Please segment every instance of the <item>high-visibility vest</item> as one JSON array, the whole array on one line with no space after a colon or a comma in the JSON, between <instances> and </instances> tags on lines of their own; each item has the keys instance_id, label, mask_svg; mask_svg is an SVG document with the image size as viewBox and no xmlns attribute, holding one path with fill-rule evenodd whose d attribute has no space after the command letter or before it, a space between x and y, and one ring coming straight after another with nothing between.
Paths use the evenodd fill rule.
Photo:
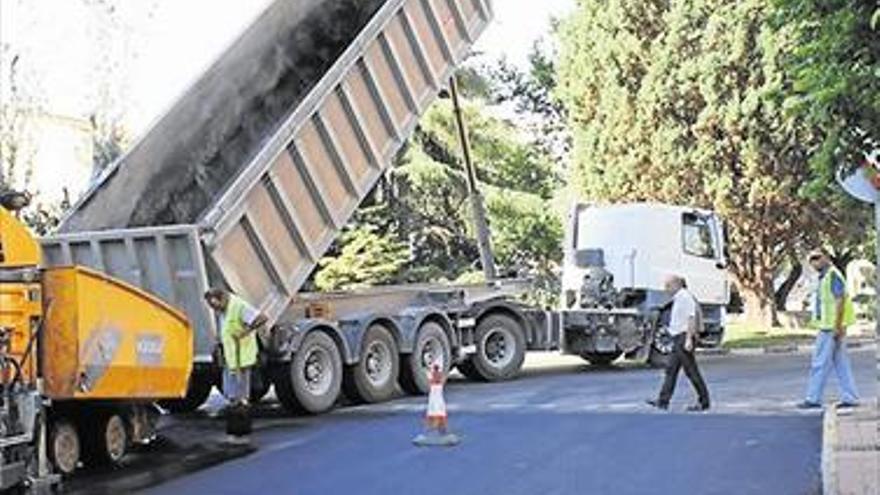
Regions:
<instances>
[{"instance_id":1,"label":"high-visibility vest","mask_svg":"<svg viewBox=\"0 0 880 495\"><path fill-rule=\"evenodd\" d=\"M253 366L257 363L258 347L256 332L252 332L237 341L234 336L243 334L246 330L243 320L243 314L246 302L234 294L230 294L229 299L222 323L221 332L221 338L223 346L225 363L229 369L234 370Z\"/></svg>"},{"instance_id":2,"label":"high-visibility vest","mask_svg":"<svg viewBox=\"0 0 880 495\"><path fill-rule=\"evenodd\" d=\"M814 305L814 312L812 322L814 328L825 330L834 330L837 323L838 301L835 297L832 291L832 282L835 275L845 285L845 279L836 267L830 266L820 280L817 293L818 303ZM844 302L843 307L843 316L842 323L844 328L855 324L855 313L853 304L849 294L845 292L843 298ZM820 311L816 315L816 307Z\"/></svg>"}]
</instances>

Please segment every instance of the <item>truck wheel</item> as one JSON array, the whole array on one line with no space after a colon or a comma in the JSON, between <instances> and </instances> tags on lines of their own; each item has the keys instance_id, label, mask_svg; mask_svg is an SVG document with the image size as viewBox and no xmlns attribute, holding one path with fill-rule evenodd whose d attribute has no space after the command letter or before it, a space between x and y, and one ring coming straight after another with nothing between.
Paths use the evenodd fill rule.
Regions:
<instances>
[{"instance_id":1,"label":"truck wheel","mask_svg":"<svg viewBox=\"0 0 880 495\"><path fill-rule=\"evenodd\" d=\"M508 379L514 376L521 368L525 355L525 341L522 330L518 322L509 316L499 314L495 314L482 319L476 329L477 352L471 359L479 378L486 381L495 381Z\"/></svg>"},{"instance_id":2,"label":"truck wheel","mask_svg":"<svg viewBox=\"0 0 880 495\"><path fill-rule=\"evenodd\" d=\"M456 365L456 368L467 378L472 381L481 381L482 379L473 362L473 356L471 356Z\"/></svg>"},{"instance_id":3,"label":"truck wheel","mask_svg":"<svg viewBox=\"0 0 880 495\"><path fill-rule=\"evenodd\" d=\"M399 373L399 364L398 349L391 331L382 325L371 325L364 336L363 348L359 362L346 368L343 386L345 394L355 402L368 403L375 403L388 400L394 395Z\"/></svg>"},{"instance_id":4,"label":"truck wheel","mask_svg":"<svg viewBox=\"0 0 880 495\"><path fill-rule=\"evenodd\" d=\"M159 402L160 406L173 413L187 413L195 411L206 401L210 394L213 385L213 381L210 373L202 372L193 372L187 390L186 394L183 398L179 399L164 400Z\"/></svg>"},{"instance_id":5,"label":"truck wheel","mask_svg":"<svg viewBox=\"0 0 880 495\"><path fill-rule=\"evenodd\" d=\"M73 423L66 419L59 419L53 423L50 429L49 440L49 455L55 468L63 475L70 475L76 470L81 456L81 447L79 435L77 430Z\"/></svg>"},{"instance_id":6,"label":"truck wheel","mask_svg":"<svg viewBox=\"0 0 880 495\"><path fill-rule=\"evenodd\" d=\"M442 326L435 322L429 322L423 324L418 332L412 353L400 355L400 385L408 394L419 395L427 394L429 390L428 376L427 375L430 365L438 359L442 360L444 374L448 374L451 364L451 352L449 340Z\"/></svg>"},{"instance_id":7,"label":"truck wheel","mask_svg":"<svg viewBox=\"0 0 880 495\"><path fill-rule=\"evenodd\" d=\"M294 354L290 362L281 364L274 369L274 382L279 400L285 408L294 413L318 414L332 409L339 395L342 379L342 360L337 346L334 340L324 332L317 331L309 334L304 338L300 347Z\"/></svg>"},{"instance_id":8,"label":"truck wheel","mask_svg":"<svg viewBox=\"0 0 880 495\"><path fill-rule=\"evenodd\" d=\"M120 414L115 413L99 414L99 416L91 420L85 436L86 461L91 465L116 465L120 463L128 451L130 442L128 428L124 419Z\"/></svg>"},{"instance_id":9,"label":"truck wheel","mask_svg":"<svg viewBox=\"0 0 880 495\"><path fill-rule=\"evenodd\" d=\"M606 367L621 356L623 352L619 351L617 352L587 353L582 353L581 357L593 365L602 367Z\"/></svg>"},{"instance_id":10,"label":"truck wheel","mask_svg":"<svg viewBox=\"0 0 880 495\"><path fill-rule=\"evenodd\" d=\"M648 357L648 363L651 367L658 368L666 368L670 360L674 345L672 337L669 333L668 329L664 324L655 330Z\"/></svg>"}]
</instances>

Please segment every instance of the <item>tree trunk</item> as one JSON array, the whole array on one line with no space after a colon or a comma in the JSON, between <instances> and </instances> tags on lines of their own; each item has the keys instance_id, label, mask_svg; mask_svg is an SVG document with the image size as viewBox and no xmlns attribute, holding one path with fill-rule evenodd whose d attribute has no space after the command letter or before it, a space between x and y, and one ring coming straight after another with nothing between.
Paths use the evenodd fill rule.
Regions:
<instances>
[{"instance_id":1,"label":"tree trunk","mask_svg":"<svg viewBox=\"0 0 880 495\"><path fill-rule=\"evenodd\" d=\"M785 311L788 297L790 293L797 283L803 272L803 268L802 264L792 259L793 266L784 282L776 291L774 295L775 307L777 311Z\"/></svg>"},{"instance_id":2,"label":"tree trunk","mask_svg":"<svg viewBox=\"0 0 880 495\"><path fill-rule=\"evenodd\" d=\"M743 288L741 293L743 298L746 322L751 325L770 328L777 322L777 312L772 291L759 291Z\"/></svg>"}]
</instances>

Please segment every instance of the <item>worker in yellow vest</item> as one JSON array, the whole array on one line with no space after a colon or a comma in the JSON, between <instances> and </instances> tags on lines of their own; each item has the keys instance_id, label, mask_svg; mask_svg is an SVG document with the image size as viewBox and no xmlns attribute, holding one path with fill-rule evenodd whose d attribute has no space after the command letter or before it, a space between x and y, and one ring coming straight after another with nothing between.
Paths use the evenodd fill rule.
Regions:
<instances>
[{"instance_id":1,"label":"worker in yellow vest","mask_svg":"<svg viewBox=\"0 0 880 495\"><path fill-rule=\"evenodd\" d=\"M818 331L812 357L809 381L805 400L798 406L805 409L821 407L825 382L833 367L836 374L840 391L840 400L836 407L854 407L858 405L858 395L846 346L846 328L855 323L855 313L851 298L846 291L846 282L844 277L831 261L827 252L823 250L814 250L807 259L820 278L813 305L813 315L811 325Z\"/></svg>"},{"instance_id":2,"label":"worker in yellow vest","mask_svg":"<svg viewBox=\"0 0 880 495\"><path fill-rule=\"evenodd\" d=\"M257 364L258 354L257 330L267 322L267 317L237 295L220 289L211 289L205 293L205 299L209 306L218 313L220 321L219 342L222 346L223 376L223 393L232 405L246 405L250 392L250 370Z\"/></svg>"}]
</instances>

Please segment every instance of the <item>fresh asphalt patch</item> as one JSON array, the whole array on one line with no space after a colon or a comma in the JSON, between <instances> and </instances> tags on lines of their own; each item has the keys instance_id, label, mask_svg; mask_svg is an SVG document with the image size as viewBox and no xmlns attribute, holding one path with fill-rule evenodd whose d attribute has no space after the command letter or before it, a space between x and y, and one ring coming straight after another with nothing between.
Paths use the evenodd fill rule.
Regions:
<instances>
[{"instance_id":1,"label":"fresh asphalt patch","mask_svg":"<svg viewBox=\"0 0 880 495\"><path fill-rule=\"evenodd\" d=\"M123 464L119 466L85 469L63 483L63 492L75 495L114 495L142 490L155 485L235 459L240 458L255 452L256 448L250 445L235 445L216 440L211 440L184 446L175 443L164 437L160 437L148 445L138 447L127 456Z\"/></svg>"}]
</instances>

